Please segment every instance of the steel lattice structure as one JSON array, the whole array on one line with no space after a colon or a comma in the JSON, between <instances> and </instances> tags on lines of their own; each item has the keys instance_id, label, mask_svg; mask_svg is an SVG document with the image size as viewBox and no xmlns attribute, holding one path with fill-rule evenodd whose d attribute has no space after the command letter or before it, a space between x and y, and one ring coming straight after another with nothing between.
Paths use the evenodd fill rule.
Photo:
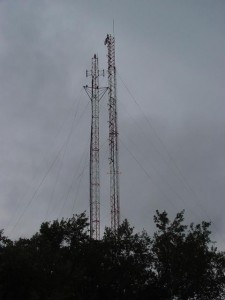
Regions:
<instances>
[{"instance_id":1,"label":"steel lattice structure","mask_svg":"<svg viewBox=\"0 0 225 300\"><path fill-rule=\"evenodd\" d=\"M105 45L107 45L108 55L107 53L108 61L108 88L109 98L108 102L109 118L109 155L110 177L110 195L111 217L111 229L116 232L120 223L120 212L119 177L119 167L118 144L118 135L117 112L117 104L116 77L115 54L115 37L109 34L108 34L105 40Z\"/></svg>"},{"instance_id":2,"label":"steel lattice structure","mask_svg":"<svg viewBox=\"0 0 225 300\"><path fill-rule=\"evenodd\" d=\"M102 71L100 75L98 64L98 58L96 53L92 59L92 67L91 71L86 71L86 77L91 76L91 88L87 84L84 88L89 97L91 101L92 107L91 128L90 149L90 234L91 238L99 240L100 238L100 184L99 161L99 103L101 99L105 93L107 89L106 87L99 88L99 76L102 75L104 76L104 71Z\"/></svg>"}]
</instances>

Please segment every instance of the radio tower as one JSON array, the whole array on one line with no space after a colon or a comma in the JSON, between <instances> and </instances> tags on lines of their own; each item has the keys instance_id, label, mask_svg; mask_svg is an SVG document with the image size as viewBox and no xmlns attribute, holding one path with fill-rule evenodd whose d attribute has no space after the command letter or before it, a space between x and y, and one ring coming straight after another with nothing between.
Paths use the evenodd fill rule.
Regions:
<instances>
[{"instance_id":1,"label":"radio tower","mask_svg":"<svg viewBox=\"0 0 225 300\"><path fill-rule=\"evenodd\" d=\"M92 66L91 71L86 71L86 77L91 76L91 88L87 84L84 88L91 101L92 107L91 129L90 150L90 237L99 241L100 237L100 184L99 161L99 103L101 99L105 93L107 89L106 87L99 88L99 77L100 75L104 76L104 71L99 72L98 63L98 58L96 53L92 59Z\"/></svg>"},{"instance_id":2,"label":"radio tower","mask_svg":"<svg viewBox=\"0 0 225 300\"><path fill-rule=\"evenodd\" d=\"M111 217L111 229L115 232L117 232L120 221L120 210L119 187L119 168L118 145L118 136L117 113L117 104L116 81L115 53L115 37L110 34L108 34L105 40L105 45L107 45L108 53L107 55L108 59L108 88L109 98L108 102L109 118L109 155L110 177L110 195Z\"/></svg>"}]
</instances>

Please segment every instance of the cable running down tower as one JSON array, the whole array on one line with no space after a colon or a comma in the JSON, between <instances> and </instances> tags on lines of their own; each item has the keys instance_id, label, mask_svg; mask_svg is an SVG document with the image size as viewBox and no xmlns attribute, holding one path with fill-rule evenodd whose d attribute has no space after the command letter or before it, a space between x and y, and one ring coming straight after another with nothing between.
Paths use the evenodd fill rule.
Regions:
<instances>
[{"instance_id":1,"label":"cable running down tower","mask_svg":"<svg viewBox=\"0 0 225 300\"><path fill-rule=\"evenodd\" d=\"M96 53L92 59L92 67L91 71L86 71L86 77L91 76L91 88L87 84L84 88L91 101L92 107L91 127L90 150L90 234L91 238L98 240L100 239L100 184L99 161L99 103L101 99L104 95L107 89L106 87L99 87L99 77L100 75L104 76L104 70L100 72L98 65L98 58Z\"/></svg>"},{"instance_id":2,"label":"cable running down tower","mask_svg":"<svg viewBox=\"0 0 225 300\"><path fill-rule=\"evenodd\" d=\"M115 52L115 37L110 34L108 34L105 40L105 44L107 47L108 52L107 56L108 60L108 92L109 98L108 102L109 120L109 155L110 177L110 195L111 217L111 229L115 232L117 231L120 224L120 208L119 185L119 167L118 144L118 135L117 112L117 102L116 79Z\"/></svg>"}]
</instances>

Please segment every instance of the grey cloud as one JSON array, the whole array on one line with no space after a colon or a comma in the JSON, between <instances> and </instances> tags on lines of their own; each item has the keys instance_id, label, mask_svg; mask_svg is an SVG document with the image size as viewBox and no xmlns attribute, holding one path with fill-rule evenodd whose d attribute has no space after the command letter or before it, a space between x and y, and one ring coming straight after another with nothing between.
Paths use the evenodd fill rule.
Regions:
<instances>
[{"instance_id":1,"label":"grey cloud","mask_svg":"<svg viewBox=\"0 0 225 300\"><path fill-rule=\"evenodd\" d=\"M210 217L214 222L218 240L222 240L224 225L224 123L224 39L224 4L218 1L212 5L212 1L169 1L143 1L140 5L135 1L98 1L53 1L0 1L0 150L0 179L1 201L0 227L6 227L6 233L13 237L32 234L45 218L67 217L74 213L88 209L88 143L90 127L90 106L85 108L89 100L81 90L89 79L85 79L85 70L89 69L92 55L98 52L101 68L106 67L106 50L103 43L106 34L112 30L112 20L115 20L117 66L119 71L118 82L119 119L120 131L121 205L122 217L127 217L139 229L145 227L151 231L153 227L152 217L156 209L166 209L173 215L179 210L186 209L188 221L199 221ZM102 101L101 120L102 146L101 151L102 207L102 225L109 225L109 213L107 149L107 99ZM124 80L138 104L134 103L119 77ZM170 159L167 152L155 134L154 129L165 145L174 161ZM74 115L79 101L77 118L71 131ZM174 162L179 168L185 179L181 179ZM150 128L146 118L150 118L154 131ZM35 194L40 183L45 176L43 183ZM62 147L69 141L66 150ZM106 85L106 80L102 79L102 84ZM197 202L193 200L196 192ZM187 183L193 191L186 187ZM140 165L147 171L147 175Z\"/></svg>"}]
</instances>

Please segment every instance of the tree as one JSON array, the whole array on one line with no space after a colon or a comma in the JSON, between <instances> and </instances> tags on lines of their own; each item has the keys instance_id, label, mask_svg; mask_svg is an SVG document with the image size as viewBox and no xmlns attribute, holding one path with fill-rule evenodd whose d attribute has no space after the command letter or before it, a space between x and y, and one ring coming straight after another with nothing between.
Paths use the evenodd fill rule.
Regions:
<instances>
[{"instance_id":1,"label":"tree","mask_svg":"<svg viewBox=\"0 0 225 300\"><path fill-rule=\"evenodd\" d=\"M151 262L151 255L148 254L151 246L151 242L149 237L145 231L139 234L134 232L134 228L130 226L129 222L125 219L118 229L117 233L113 232L110 228L106 228L103 238L103 252L102 263L103 269L101 286L112 296L108 299L140 299L148 279Z\"/></svg>"},{"instance_id":2,"label":"tree","mask_svg":"<svg viewBox=\"0 0 225 300\"><path fill-rule=\"evenodd\" d=\"M77 263L83 251L82 247L89 239L87 218L84 213L65 220L41 223L40 231L29 239L18 239L17 241L9 243L5 246L2 252L2 261L0 277L2 281L1 291L3 295L2 299L10 300L13 299L34 300L41 299L46 300L55 299L72 299L73 292L78 289L75 282L70 282L74 279L72 275L77 269ZM0 240L5 241L5 237Z\"/></svg>"},{"instance_id":3,"label":"tree","mask_svg":"<svg viewBox=\"0 0 225 300\"><path fill-rule=\"evenodd\" d=\"M109 300L124 299L134 300L138 299L171 300L222 300L225 292L225 254L217 249L210 238L210 223L204 222L196 225L192 224L188 226L184 224L184 211L178 213L172 222L165 211L161 213L157 211L154 220L157 230L151 238L145 231L137 233L127 220L122 221L117 233L106 227L102 240L97 241L89 238L89 228L88 219L85 214L76 215L71 218L42 223L39 231L30 238L20 238L15 241L11 241L0 232L0 298L4 300L70 300L74 299L91 300L104 298Z\"/></svg>"},{"instance_id":4,"label":"tree","mask_svg":"<svg viewBox=\"0 0 225 300\"><path fill-rule=\"evenodd\" d=\"M218 252L214 246L210 238L210 223L204 222L195 226L192 223L189 227L183 224L184 218L184 211L178 213L173 221L170 221L166 212L159 213L157 210L154 220L158 231L154 234L152 251L154 258L154 268L157 275L158 284L165 299L180 299L184 300L193 299L222 299L224 294L225 282L225 262L224 253Z\"/></svg>"}]
</instances>

